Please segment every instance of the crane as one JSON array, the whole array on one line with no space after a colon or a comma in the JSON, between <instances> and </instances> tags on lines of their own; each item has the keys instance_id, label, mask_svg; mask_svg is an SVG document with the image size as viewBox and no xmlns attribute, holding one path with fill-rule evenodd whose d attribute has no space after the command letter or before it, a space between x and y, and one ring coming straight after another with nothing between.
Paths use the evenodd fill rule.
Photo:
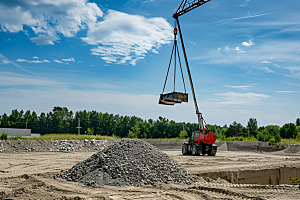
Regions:
<instances>
[{"instance_id":1,"label":"crane","mask_svg":"<svg viewBox=\"0 0 300 200\"><path fill-rule=\"evenodd\" d=\"M182 154L185 155L189 154L196 155L202 154L203 155L215 156L217 151L217 147L214 143L216 140L216 135L210 130L206 124L201 112L199 110L194 89L193 83L187 57L185 48L181 29L179 21L179 17L187 13L196 8L209 2L211 0L183 0L177 10L173 15L173 17L178 27L178 31L177 31L176 24L174 30L174 46L177 46L176 36L179 31L179 34L183 53L188 75L192 93L197 117L198 118L199 130L193 132L188 142L183 144L182 149ZM179 93L174 91L173 93L165 94L161 94L160 99L160 104L173 105L176 103L187 102L187 93ZM176 47L175 48L175 59L176 57ZM173 54L174 47L173 48L172 53ZM174 83L175 85L175 78ZM175 65L176 68L176 62ZM172 54L171 58L172 59Z\"/></svg>"}]
</instances>

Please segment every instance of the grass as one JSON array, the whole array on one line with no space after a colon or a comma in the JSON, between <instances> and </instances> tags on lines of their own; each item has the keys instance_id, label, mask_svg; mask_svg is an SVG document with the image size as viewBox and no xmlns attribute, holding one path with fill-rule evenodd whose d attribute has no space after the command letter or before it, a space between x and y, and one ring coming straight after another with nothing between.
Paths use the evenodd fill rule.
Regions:
<instances>
[{"instance_id":1,"label":"grass","mask_svg":"<svg viewBox=\"0 0 300 200\"><path fill-rule=\"evenodd\" d=\"M300 139L297 143L296 140L296 139L289 138L291 139L282 139L282 144L300 144Z\"/></svg>"},{"instance_id":2,"label":"grass","mask_svg":"<svg viewBox=\"0 0 300 200\"><path fill-rule=\"evenodd\" d=\"M38 138L8 138L11 140L17 139L28 140L82 140L86 139L89 140L93 139L98 140L119 140L120 138L115 136L111 136L93 135L85 135L67 134L48 134L44 135L40 135L42 136Z\"/></svg>"}]
</instances>

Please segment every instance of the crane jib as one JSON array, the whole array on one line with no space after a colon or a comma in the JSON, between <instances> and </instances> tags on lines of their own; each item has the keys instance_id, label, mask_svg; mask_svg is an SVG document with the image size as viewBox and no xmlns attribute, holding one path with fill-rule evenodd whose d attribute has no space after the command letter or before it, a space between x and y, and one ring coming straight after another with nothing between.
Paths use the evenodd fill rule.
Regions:
<instances>
[{"instance_id":1,"label":"crane jib","mask_svg":"<svg viewBox=\"0 0 300 200\"><path fill-rule=\"evenodd\" d=\"M173 18L177 18L182 15L202 5L210 1L211 0L194 0L186 1L188 0L183 0L176 12L173 16Z\"/></svg>"}]
</instances>

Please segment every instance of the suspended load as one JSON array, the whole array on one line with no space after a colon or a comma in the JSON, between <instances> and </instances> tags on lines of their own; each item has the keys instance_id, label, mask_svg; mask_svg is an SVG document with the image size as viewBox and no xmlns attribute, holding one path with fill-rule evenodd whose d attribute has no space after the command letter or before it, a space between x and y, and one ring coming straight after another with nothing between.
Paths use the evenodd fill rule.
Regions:
<instances>
[{"instance_id":1,"label":"suspended load","mask_svg":"<svg viewBox=\"0 0 300 200\"><path fill-rule=\"evenodd\" d=\"M183 102L188 102L188 95L186 92L185 84L184 79L183 73L180 60L179 51L178 49L176 37L177 33L177 28L174 28L174 43L168 68L166 77L164 85L162 94L160 94L159 103L160 104L166 105L170 105L179 104ZM174 91L169 93L165 93L164 95L164 91L166 84L167 80L171 64L173 55L174 52ZM178 54L178 58L180 66L183 83L185 92L184 93L180 92L176 92L175 89L176 70L176 57Z\"/></svg>"},{"instance_id":2,"label":"suspended load","mask_svg":"<svg viewBox=\"0 0 300 200\"><path fill-rule=\"evenodd\" d=\"M171 93L164 94L160 94L159 104L172 105L176 104L177 103L188 102L188 94L186 93L175 92L171 92Z\"/></svg>"}]
</instances>

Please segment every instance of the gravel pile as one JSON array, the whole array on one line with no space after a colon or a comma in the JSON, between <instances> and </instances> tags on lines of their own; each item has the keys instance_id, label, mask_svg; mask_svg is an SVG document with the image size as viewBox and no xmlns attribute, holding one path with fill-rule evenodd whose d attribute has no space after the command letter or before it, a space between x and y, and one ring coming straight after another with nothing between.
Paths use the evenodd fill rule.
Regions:
<instances>
[{"instance_id":1,"label":"gravel pile","mask_svg":"<svg viewBox=\"0 0 300 200\"><path fill-rule=\"evenodd\" d=\"M63 178L69 181L73 181L82 183L86 185L100 186L104 185L119 186L133 185L136 186L153 184L157 182L167 183L170 182L175 182L188 184L197 180L197 176L191 174L185 169L179 165L165 154L149 143L135 139L123 139L114 142L114 143L101 151L96 153L86 160L75 165L71 169L54 176L54 178Z\"/></svg>"},{"instance_id":2,"label":"gravel pile","mask_svg":"<svg viewBox=\"0 0 300 200\"><path fill-rule=\"evenodd\" d=\"M82 151L86 152L90 151L94 151L96 152L103 149L104 147L109 145L110 141L104 140L96 140L94 139L90 140L84 139L86 140L13 140L1 141L0 139L0 153L7 152L13 152L20 151L33 152L31 151L38 152L67 152Z\"/></svg>"}]
</instances>

